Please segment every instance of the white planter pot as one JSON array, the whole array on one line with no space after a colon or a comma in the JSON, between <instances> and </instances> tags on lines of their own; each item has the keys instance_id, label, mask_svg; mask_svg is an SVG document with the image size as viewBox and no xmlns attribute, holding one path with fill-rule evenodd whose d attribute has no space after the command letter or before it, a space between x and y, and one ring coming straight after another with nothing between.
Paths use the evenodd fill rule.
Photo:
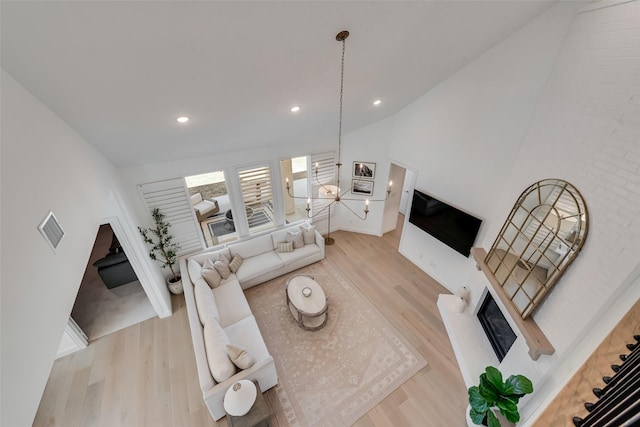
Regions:
<instances>
[{"instance_id":1,"label":"white planter pot","mask_svg":"<svg viewBox=\"0 0 640 427\"><path fill-rule=\"evenodd\" d=\"M170 277L166 280L168 288L172 294L177 294L175 295L182 294L183 292L183 286L182 281L181 279L175 282L171 282L170 279L173 277Z\"/></svg>"}]
</instances>

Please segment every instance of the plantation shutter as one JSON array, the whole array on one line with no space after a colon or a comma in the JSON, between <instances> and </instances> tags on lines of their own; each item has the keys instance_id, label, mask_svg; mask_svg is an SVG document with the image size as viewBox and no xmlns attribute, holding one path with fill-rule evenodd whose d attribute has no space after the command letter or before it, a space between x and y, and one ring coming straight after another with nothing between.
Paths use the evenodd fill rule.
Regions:
<instances>
[{"instance_id":1,"label":"plantation shutter","mask_svg":"<svg viewBox=\"0 0 640 427\"><path fill-rule=\"evenodd\" d=\"M138 189L146 204L150 212L157 207L165 216L166 221L170 224L170 233L174 236L174 241L180 245L179 256L199 250L205 247L199 226L195 218L194 213L183 178L169 180L138 185Z\"/></svg>"},{"instance_id":2,"label":"plantation shutter","mask_svg":"<svg viewBox=\"0 0 640 427\"><path fill-rule=\"evenodd\" d=\"M260 167L239 171L239 178L245 206L254 207L259 207L272 201L272 190L270 168L268 166Z\"/></svg>"},{"instance_id":3,"label":"plantation shutter","mask_svg":"<svg viewBox=\"0 0 640 427\"><path fill-rule=\"evenodd\" d=\"M313 154L311 157L311 167L310 176L312 193L312 209L311 214L313 217L312 222L315 222L327 219L329 210L321 210L327 206L329 200L318 199L321 185L335 185L336 181L335 173L336 167L336 163L335 152L325 152L327 153ZM318 169L317 178L315 172L317 163ZM335 212L332 208L332 217Z\"/></svg>"}]
</instances>

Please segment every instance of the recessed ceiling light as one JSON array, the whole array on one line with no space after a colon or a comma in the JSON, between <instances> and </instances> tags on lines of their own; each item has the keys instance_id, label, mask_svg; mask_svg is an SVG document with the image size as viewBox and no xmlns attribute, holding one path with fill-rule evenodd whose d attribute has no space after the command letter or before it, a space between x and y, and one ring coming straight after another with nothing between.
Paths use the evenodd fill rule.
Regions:
<instances>
[{"instance_id":1,"label":"recessed ceiling light","mask_svg":"<svg viewBox=\"0 0 640 427\"><path fill-rule=\"evenodd\" d=\"M181 123L185 123L189 121L189 117L185 116L181 116L181 117L176 118L177 122Z\"/></svg>"},{"instance_id":2,"label":"recessed ceiling light","mask_svg":"<svg viewBox=\"0 0 640 427\"><path fill-rule=\"evenodd\" d=\"M300 111L301 106L294 106L290 108L290 111L295 113L296 112Z\"/></svg>"},{"instance_id":3,"label":"recessed ceiling light","mask_svg":"<svg viewBox=\"0 0 640 427\"><path fill-rule=\"evenodd\" d=\"M373 104L375 106L376 106L380 105L382 101L379 99L378 99L374 101Z\"/></svg>"}]
</instances>

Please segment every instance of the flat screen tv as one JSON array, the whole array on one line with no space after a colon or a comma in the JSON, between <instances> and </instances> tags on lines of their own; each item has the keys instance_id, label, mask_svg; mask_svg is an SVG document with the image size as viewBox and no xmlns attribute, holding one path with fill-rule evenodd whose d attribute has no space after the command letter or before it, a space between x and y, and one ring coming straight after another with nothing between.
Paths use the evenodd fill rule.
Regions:
<instances>
[{"instance_id":1,"label":"flat screen tv","mask_svg":"<svg viewBox=\"0 0 640 427\"><path fill-rule=\"evenodd\" d=\"M470 250L474 243L482 221L475 217L430 196L418 190L414 190L413 200L410 212L409 222L441 241L466 257L470 256Z\"/></svg>"}]
</instances>

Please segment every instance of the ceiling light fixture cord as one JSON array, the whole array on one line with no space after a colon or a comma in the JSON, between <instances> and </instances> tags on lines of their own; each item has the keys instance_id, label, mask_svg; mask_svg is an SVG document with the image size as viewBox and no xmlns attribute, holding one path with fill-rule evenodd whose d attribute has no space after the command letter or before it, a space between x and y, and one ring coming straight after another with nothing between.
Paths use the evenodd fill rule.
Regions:
<instances>
[{"instance_id":1,"label":"ceiling light fixture cord","mask_svg":"<svg viewBox=\"0 0 640 427\"><path fill-rule=\"evenodd\" d=\"M343 196L353 189L347 189L341 195L340 191L341 157L343 110L344 80L344 66L346 46L346 40L349 36L349 32L345 30L340 32L336 36L336 40L342 42L341 70L340 77L339 116L338 139L338 148L335 179L336 185L320 183L318 175L318 165L316 162L315 173L315 177L319 187L325 190L326 197L319 196L305 197L294 196L291 192L291 186L287 177L286 182L286 189L289 197L296 199L307 199L307 205L306 209L308 218L313 218L328 209L328 234L325 240L325 244L332 244L333 240L330 236L331 227L330 223L331 217L331 206L340 203L355 216L362 220L366 220L369 210L369 201L384 201L388 199L391 191L391 181L387 189L387 193L385 199L375 200L365 200L364 216L359 215L351 207L344 203L344 201L362 201L362 199L356 198L344 198ZM319 210L311 214L310 200L330 200L327 204ZM359 183L362 178L360 173L355 184ZM360 164L361 171L364 166Z\"/></svg>"}]
</instances>

